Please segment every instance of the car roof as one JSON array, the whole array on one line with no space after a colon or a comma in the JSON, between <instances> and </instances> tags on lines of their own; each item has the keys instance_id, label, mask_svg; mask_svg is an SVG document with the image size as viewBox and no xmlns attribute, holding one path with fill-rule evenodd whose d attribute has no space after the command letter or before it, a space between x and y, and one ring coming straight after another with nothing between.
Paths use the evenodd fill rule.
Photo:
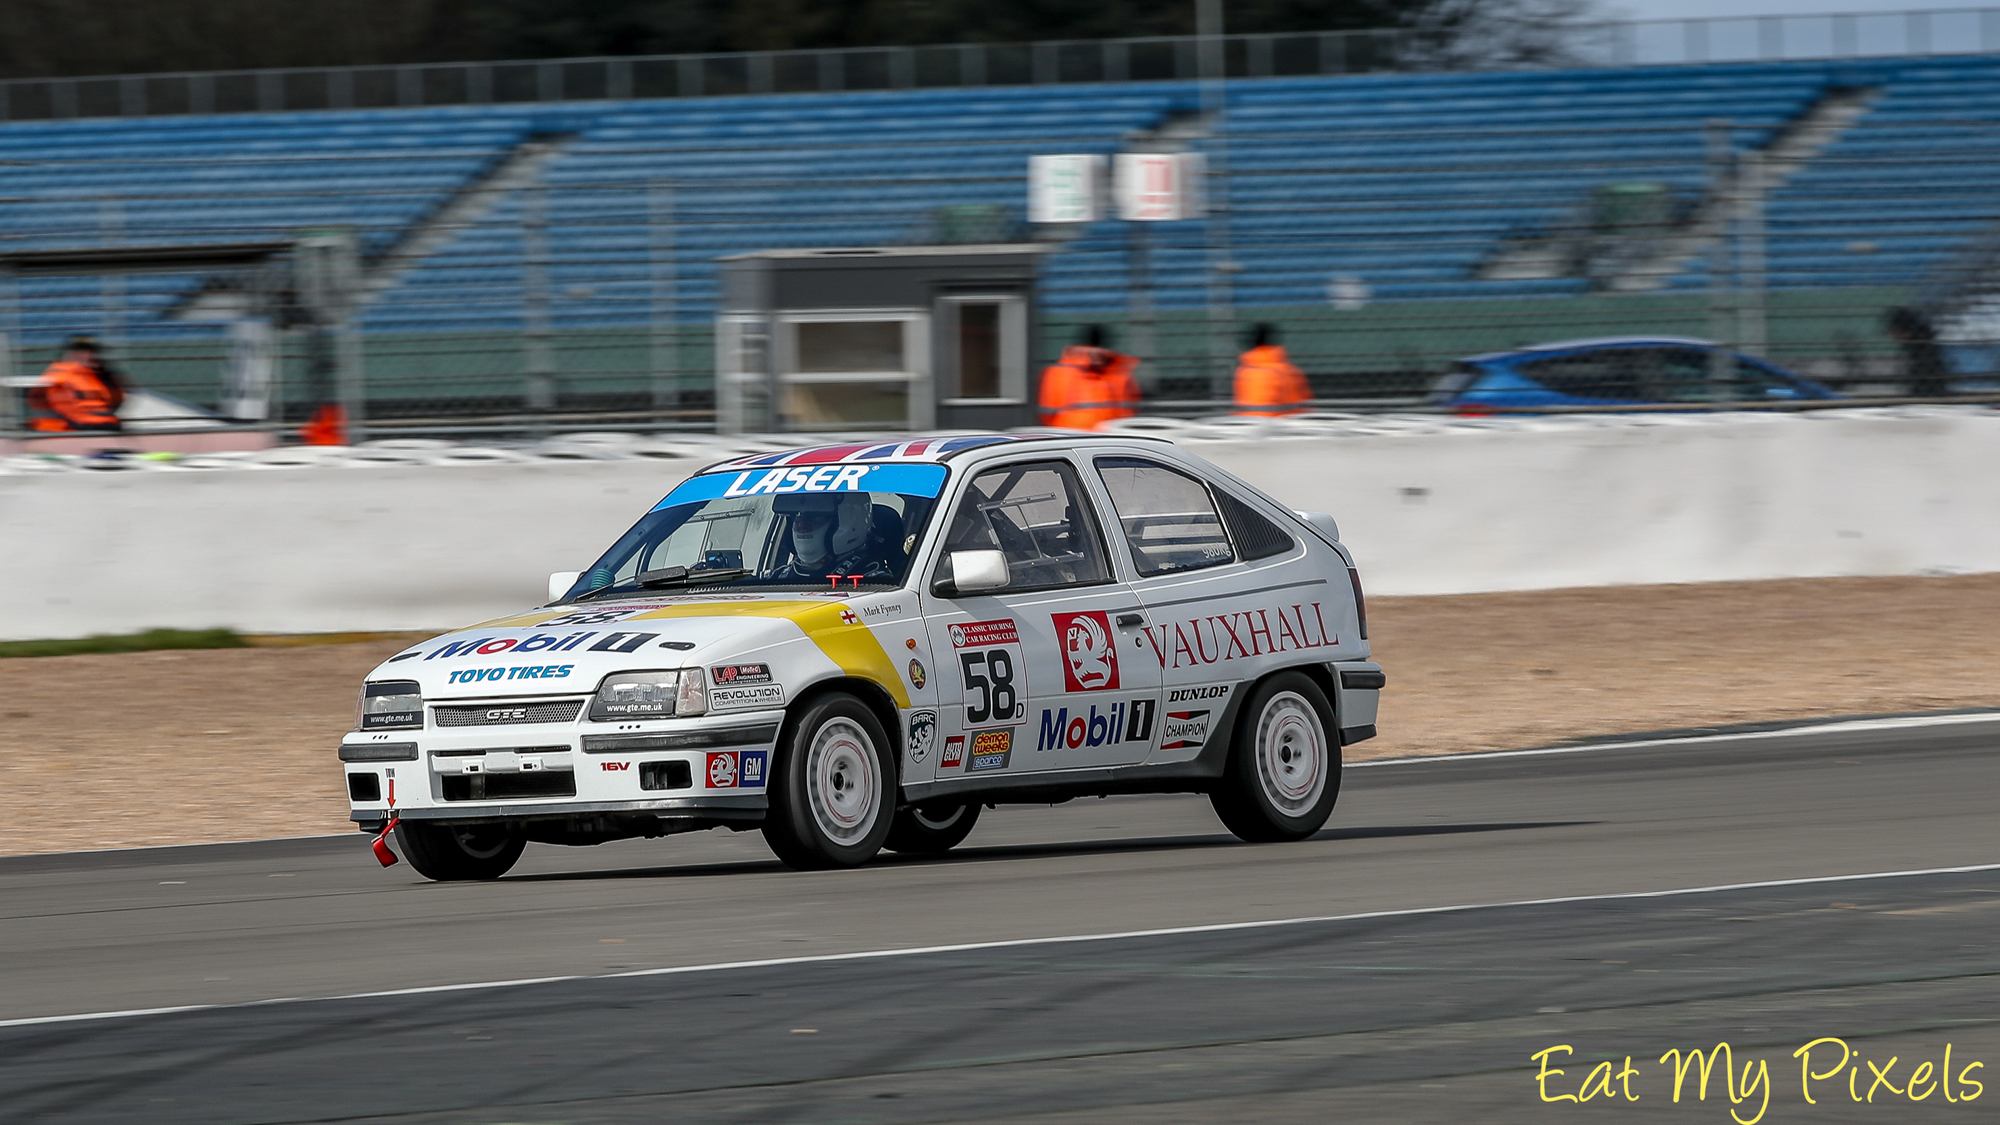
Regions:
<instances>
[{"instance_id":1,"label":"car roof","mask_svg":"<svg viewBox=\"0 0 2000 1125\"><path fill-rule=\"evenodd\" d=\"M1690 337L1666 336L1635 336L1585 338L1553 342L1463 357L1463 362L1474 362L1553 352L1611 347L1656 346L1688 346L1706 348L1718 346L1714 341Z\"/></svg>"},{"instance_id":2,"label":"car roof","mask_svg":"<svg viewBox=\"0 0 2000 1125\"><path fill-rule=\"evenodd\" d=\"M840 464L860 462L941 463L969 450L1028 442L1092 443L1117 439L1161 440L1146 435L1078 433L994 433L943 435L771 451L723 461L700 470L704 473L755 468L801 465Z\"/></svg>"}]
</instances>

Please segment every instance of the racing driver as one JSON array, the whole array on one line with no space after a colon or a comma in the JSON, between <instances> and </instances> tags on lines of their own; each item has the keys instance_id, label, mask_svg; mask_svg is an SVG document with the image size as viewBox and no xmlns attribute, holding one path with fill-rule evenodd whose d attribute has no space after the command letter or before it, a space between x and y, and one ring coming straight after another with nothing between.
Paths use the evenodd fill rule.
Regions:
<instances>
[{"instance_id":1,"label":"racing driver","mask_svg":"<svg viewBox=\"0 0 2000 1125\"><path fill-rule=\"evenodd\" d=\"M868 493L841 494L798 494L777 498L775 512L791 514L792 559L760 576L770 582L819 584L836 575L846 579L859 574L865 582L891 582L895 574L884 557L881 545L873 542L873 514Z\"/></svg>"}]
</instances>

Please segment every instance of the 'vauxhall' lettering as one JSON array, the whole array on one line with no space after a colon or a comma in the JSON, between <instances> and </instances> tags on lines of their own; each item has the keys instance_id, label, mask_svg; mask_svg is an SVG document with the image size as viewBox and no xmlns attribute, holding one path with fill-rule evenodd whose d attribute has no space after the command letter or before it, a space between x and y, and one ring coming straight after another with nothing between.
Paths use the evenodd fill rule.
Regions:
<instances>
[{"instance_id":1,"label":"'vauxhall' lettering","mask_svg":"<svg viewBox=\"0 0 2000 1125\"><path fill-rule=\"evenodd\" d=\"M1319 601L1303 605L1243 611L1142 628L1162 668L1180 668L1276 653L1338 645L1338 639L1326 630Z\"/></svg>"}]
</instances>

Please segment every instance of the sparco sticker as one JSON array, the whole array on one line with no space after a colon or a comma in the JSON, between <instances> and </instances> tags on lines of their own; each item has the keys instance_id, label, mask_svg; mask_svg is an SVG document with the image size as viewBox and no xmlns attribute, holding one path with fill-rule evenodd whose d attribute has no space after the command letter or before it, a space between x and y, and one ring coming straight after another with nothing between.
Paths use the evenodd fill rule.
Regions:
<instances>
[{"instance_id":1,"label":"sparco sticker","mask_svg":"<svg viewBox=\"0 0 2000 1125\"><path fill-rule=\"evenodd\" d=\"M1006 769L1010 759L1013 730L1003 729L974 732L971 737L971 752L966 768L968 772L977 772Z\"/></svg>"},{"instance_id":2,"label":"sparco sticker","mask_svg":"<svg viewBox=\"0 0 2000 1125\"><path fill-rule=\"evenodd\" d=\"M708 710L712 713L776 708L784 706L785 694L781 685L770 684L743 686L719 686L710 688L708 694Z\"/></svg>"},{"instance_id":3,"label":"sparco sticker","mask_svg":"<svg viewBox=\"0 0 2000 1125\"><path fill-rule=\"evenodd\" d=\"M1119 685L1117 654L1107 614L1101 610L1052 615L1055 633L1062 647L1066 685L1069 692L1116 689Z\"/></svg>"},{"instance_id":4,"label":"sparco sticker","mask_svg":"<svg viewBox=\"0 0 2000 1125\"><path fill-rule=\"evenodd\" d=\"M1025 721L1027 688L1024 658L1016 624L1011 618L958 624L949 629L963 684L964 724L1017 724Z\"/></svg>"}]
</instances>

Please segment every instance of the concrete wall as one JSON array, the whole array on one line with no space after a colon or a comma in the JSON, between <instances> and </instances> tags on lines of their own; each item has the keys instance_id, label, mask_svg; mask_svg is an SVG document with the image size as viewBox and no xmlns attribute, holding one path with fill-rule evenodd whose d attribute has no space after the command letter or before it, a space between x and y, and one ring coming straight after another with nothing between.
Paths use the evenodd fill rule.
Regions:
<instances>
[{"instance_id":1,"label":"concrete wall","mask_svg":"<svg viewBox=\"0 0 2000 1125\"><path fill-rule=\"evenodd\" d=\"M1429 594L1571 586L1812 576L2000 572L2000 412L1908 411L1703 419L1659 417L1637 423L1556 419L1478 425L1363 421L1236 440L1228 430L1190 426L1177 431L1183 444L1292 505L1334 513L1374 595ZM540 603L548 571L583 567L701 459L584 461L0 475L0 639L59 637L167 626L294 632L446 628Z\"/></svg>"}]
</instances>

